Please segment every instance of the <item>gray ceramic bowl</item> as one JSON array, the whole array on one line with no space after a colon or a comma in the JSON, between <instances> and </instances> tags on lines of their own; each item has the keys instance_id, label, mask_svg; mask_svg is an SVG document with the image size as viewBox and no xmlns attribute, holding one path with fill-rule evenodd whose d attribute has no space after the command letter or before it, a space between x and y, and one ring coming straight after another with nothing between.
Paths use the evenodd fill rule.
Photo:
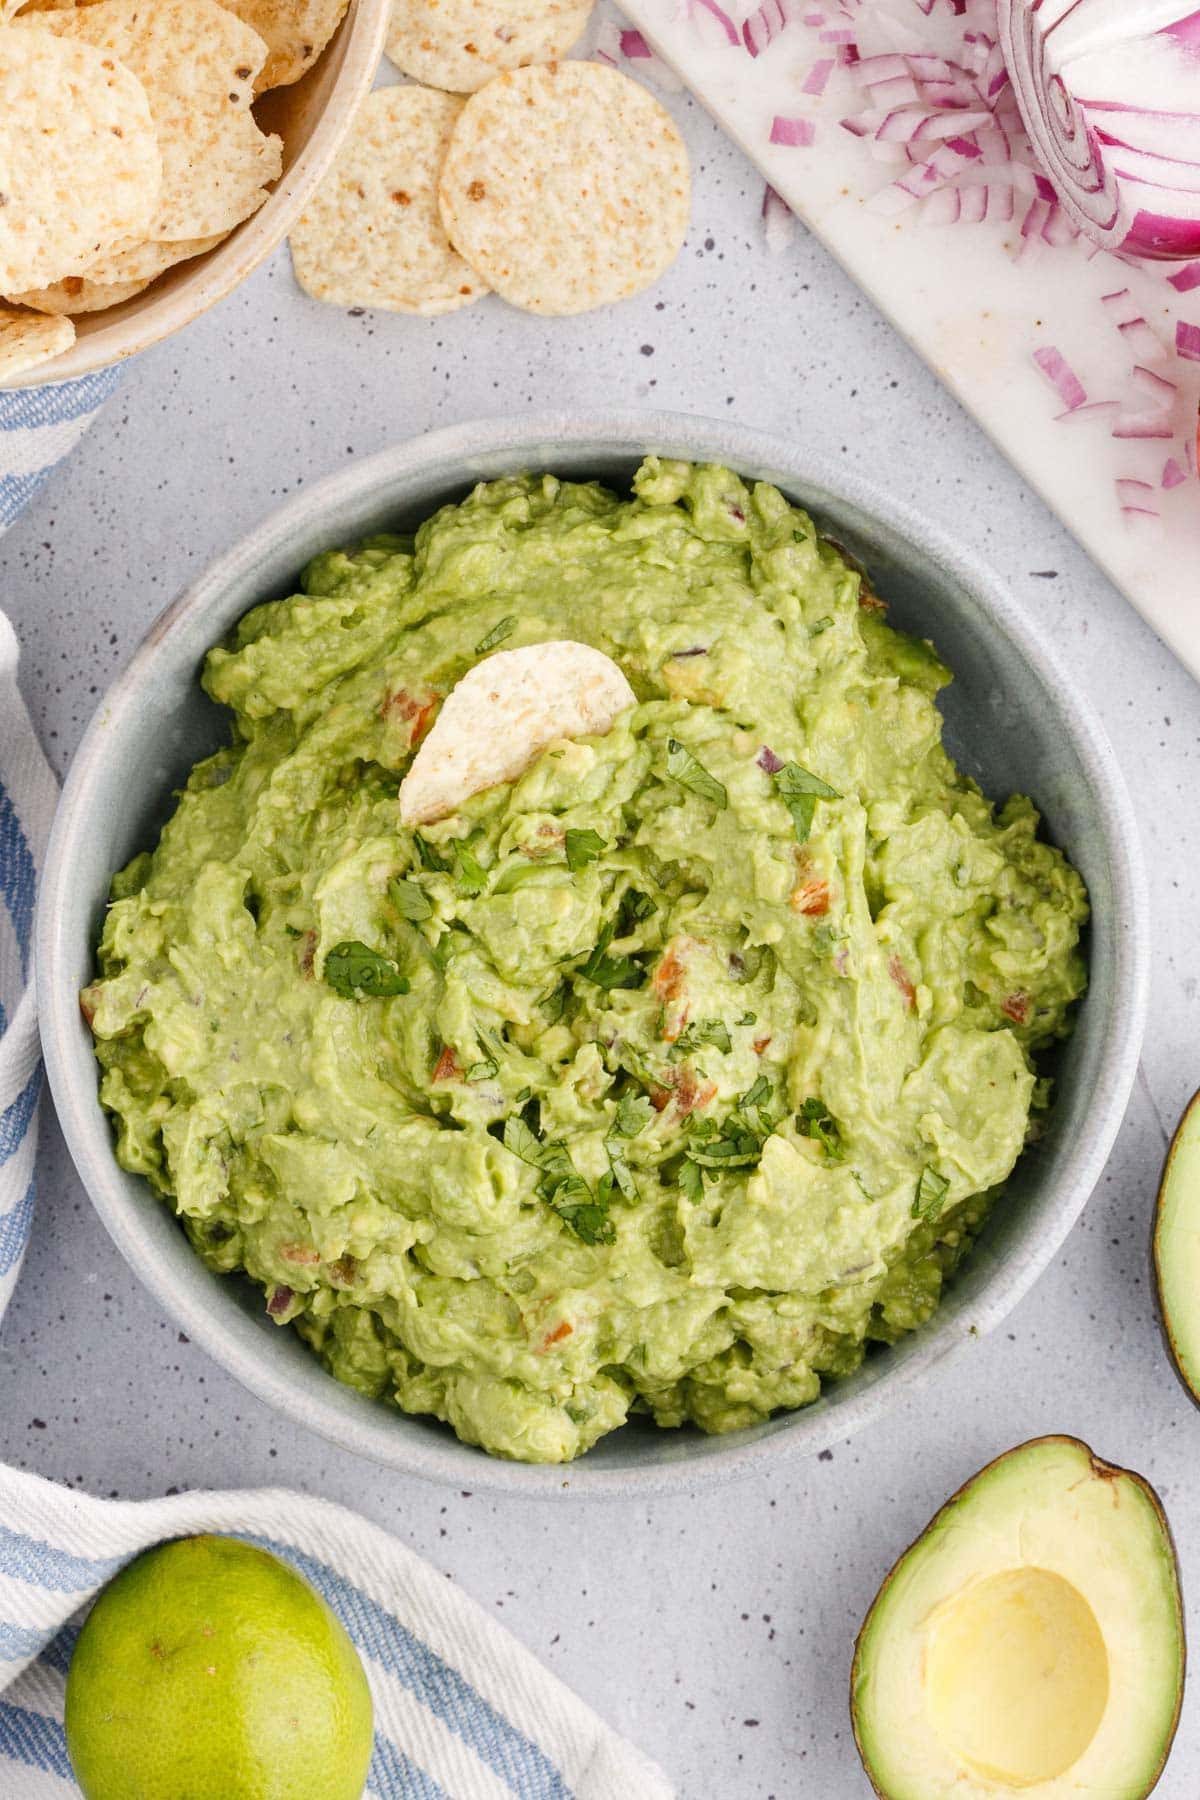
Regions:
<instances>
[{"instance_id":1,"label":"gray ceramic bowl","mask_svg":"<svg viewBox=\"0 0 1200 1800\"><path fill-rule=\"evenodd\" d=\"M180 1326L259 1397L342 1446L409 1474L514 1493L651 1495L747 1474L786 1453L818 1450L870 1420L952 1348L1003 1320L1057 1251L1096 1183L1114 1141L1135 1073L1147 988L1147 905L1135 823L1116 760L1093 713L990 572L916 516L842 470L825 467L780 441L718 423L675 415L604 415L480 423L435 432L305 490L218 562L158 620L100 707L72 764L48 852L37 941L42 1023L49 1078L66 1138L86 1187L121 1252ZM408 528L478 479L535 467L625 485L645 450L723 462L778 484L869 567L898 624L932 637L957 676L944 701L948 743L958 759L995 796L1028 791L1043 809L1049 833L1082 870L1091 892L1090 989L1061 1062L1057 1103L1047 1139L1024 1157L962 1274L927 1327L868 1359L856 1377L832 1386L815 1406L722 1439L631 1424L568 1468L537 1468L491 1460L438 1425L365 1400L327 1375L295 1336L268 1321L257 1289L207 1272L168 1210L117 1164L77 993L90 976L111 873L153 840L190 765L225 739L225 721L196 684L203 655L255 601L286 594L314 552L386 527Z\"/></svg>"}]
</instances>

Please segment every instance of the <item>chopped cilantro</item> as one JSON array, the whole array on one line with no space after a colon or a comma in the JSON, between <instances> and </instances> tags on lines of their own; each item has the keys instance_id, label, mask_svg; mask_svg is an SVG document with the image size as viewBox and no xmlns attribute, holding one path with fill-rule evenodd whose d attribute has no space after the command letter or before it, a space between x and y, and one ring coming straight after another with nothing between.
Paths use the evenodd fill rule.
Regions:
<instances>
[{"instance_id":1,"label":"chopped cilantro","mask_svg":"<svg viewBox=\"0 0 1200 1800\"><path fill-rule=\"evenodd\" d=\"M607 848L605 840L592 829L568 829L565 834L565 854L568 867L573 872L577 872L599 858Z\"/></svg>"},{"instance_id":2,"label":"chopped cilantro","mask_svg":"<svg viewBox=\"0 0 1200 1800\"><path fill-rule=\"evenodd\" d=\"M833 626L834 620L831 616L825 615L815 621L810 627L810 637L817 637Z\"/></svg>"},{"instance_id":3,"label":"chopped cilantro","mask_svg":"<svg viewBox=\"0 0 1200 1800\"><path fill-rule=\"evenodd\" d=\"M654 1115L653 1107L647 1096L639 1095L625 1095L618 1103L610 1134L628 1139L637 1136L652 1119Z\"/></svg>"},{"instance_id":4,"label":"chopped cilantro","mask_svg":"<svg viewBox=\"0 0 1200 1800\"><path fill-rule=\"evenodd\" d=\"M538 1000L537 1006L548 1023L553 1024L561 1020L565 1009L568 990L564 982Z\"/></svg>"},{"instance_id":5,"label":"chopped cilantro","mask_svg":"<svg viewBox=\"0 0 1200 1800\"><path fill-rule=\"evenodd\" d=\"M840 1128L822 1100L811 1098L804 1101L796 1117L796 1124L799 1134L818 1141L831 1161L843 1161L845 1155Z\"/></svg>"},{"instance_id":6,"label":"chopped cilantro","mask_svg":"<svg viewBox=\"0 0 1200 1800\"><path fill-rule=\"evenodd\" d=\"M482 893L487 884L487 874L475 855L469 843L464 840L455 842L454 848L457 867L456 886L461 894L467 897L473 897Z\"/></svg>"},{"instance_id":7,"label":"chopped cilantro","mask_svg":"<svg viewBox=\"0 0 1200 1800\"><path fill-rule=\"evenodd\" d=\"M406 878L396 877L388 882L388 896L403 918L414 923L428 919L432 914L432 905L428 897L416 883Z\"/></svg>"},{"instance_id":8,"label":"chopped cilantro","mask_svg":"<svg viewBox=\"0 0 1200 1800\"><path fill-rule=\"evenodd\" d=\"M922 1170L911 1209L911 1216L931 1222L940 1212L950 1186L949 1179L943 1176L930 1165L926 1165Z\"/></svg>"},{"instance_id":9,"label":"chopped cilantro","mask_svg":"<svg viewBox=\"0 0 1200 1800\"><path fill-rule=\"evenodd\" d=\"M773 777L777 792L791 814L797 842L803 843L808 839L813 821L817 799L832 799L841 797L837 790L794 762L787 762Z\"/></svg>"},{"instance_id":10,"label":"chopped cilantro","mask_svg":"<svg viewBox=\"0 0 1200 1800\"><path fill-rule=\"evenodd\" d=\"M732 1047L729 1029L721 1019L707 1019L691 1025L676 1039L668 1053L668 1060L676 1061L692 1053L706 1043L727 1054Z\"/></svg>"},{"instance_id":11,"label":"chopped cilantro","mask_svg":"<svg viewBox=\"0 0 1200 1800\"><path fill-rule=\"evenodd\" d=\"M689 1157L685 1157L680 1167L677 1179L679 1187L685 1198L693 1204L699 1203L703 1195L703 1180L701 1167Z\"/></svg>"},{"instance_id":12,"label":"chopped cilantro","mask_svg":"<svg viewBox=\"0 0 1200 1800\"><path fill-rule=\"evenodd\" d=\"M469 1083L490 1079L498 1074L498 1066L494 1059L489 1058L470 1065L465 1074L465 1080Z\"/></svg>"},{"instance_id":13,"label":"chopped cilantro","mask_svg":"<svg viewBox=\"0 0 1200 1800\"><path fill-rule=\"evenodd\" d=\"M622 897L617 916L617 936L624 936L631 930L633 925L650 917L658 910L657 904L646 894L630 886L625 891Z\"/></svg>"},{"instance_id":14,"label":"chopped cilantro","mask_svg":"<svg viewBox=\"0 0 1200 1800\"><path fill-rule=\"evenodd\" d=\"M752 1011L747 1011L738 1019L737 1024L740 1027L749 1027L757 1024L757 1015Z\"/></svg>"},{"instance_id":15,"label":"chopped cilantro","mask_svg":"<svg viewBox=\"0 0 1200 1800\"><path fill-rule=\"evenodd\" d=\"M323 972L325 983L342 997L357 999L407 994L410 984L394 961L358 941L345 941L333 947L326 956Z\"/></svg>"},{"instance_id":16,"label":"chopped cilantro","mask_svg":"<svg viewBox=\"0 0 1200 1800\"><path fill-rule=\"evenodd\" d=\"M707 800L719 810L727 808L728 798L726 787L713 776L686 747L673 737L667 740L667 775L683 788Z\"/></svg>"},{"instance_id":17,"label":"chopped cilantro","mask_svg":"<svg viewBox=\"0 0 1200 1800\"><path fill-rule=\"evenodd\" d=\"M581 1239L588 1244L607 1244L615 1240L615 1229L608 1215L607 1201L596 1196L574 1166L567 1146L560 1142L542 1142L522 1118L511 1116L505 1122L503 1140L505 1147L529 1165L541 1171L537 1192Z\"/></svg>"},{"instance_id":18,"label":"chopped cilantro","mask_svg":"<svg viewBox=\"0 0 1200 1800\"><path fill-rule=\"evenodd\" d=\"M475 646L475 655L482 655L494 648L511 634L518 622L515 615L510 615L501 619Z\"/></svg>"},{"instance_id":19,"label":"chopped cilantro","mask_svg":"<svg viewBox=\"0 0 1200 1800\"><path fill-rule=\"evenodd\" d=\"M607 953L616 931L616 921L610 921L604 928L588 960L579 971L584 978L607 990L641 987L646 978L646 972L635 959L628 955L612 956Z\"/></svg>"},{"instance_id":20,"label":"chopped cilantro","mask_svg":"<svg viewBox=\"0 0 1200 1800\"><path fill-rule=\"evenodd\" d=\"M422 867L433 872L445 872L452 868L452 862L447 858L419 832L414 832L413 841Z\"/></svg>"},{"instance_id":21,"label":"chopped cilantro","mask_svg":"<svg viewBox=\"0 0 1200 1800\"><path fill-rule=\"evenodd\" d=\"M666 889L682 872L680 863L676 861L661 861L648 848L642 852L647 871L660 889Z\"/></svg>"}]
</instances>

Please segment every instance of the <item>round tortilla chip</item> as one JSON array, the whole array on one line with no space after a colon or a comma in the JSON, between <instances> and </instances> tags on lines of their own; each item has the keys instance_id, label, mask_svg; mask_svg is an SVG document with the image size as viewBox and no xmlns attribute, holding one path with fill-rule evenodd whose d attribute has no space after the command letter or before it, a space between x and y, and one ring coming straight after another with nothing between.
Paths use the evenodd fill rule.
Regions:
<instances>
[{"instance_id":1,"label":"round tortilla chip","mask_svg":"<svg viewBox=\"0 0 1200 1800\"><path fill-rule=\"evenodd\" d=\"M27 312L21 313L0 305L0 382L6 381L53 358L72 346L75 340L75 330L69 319L46 317Z\"/></svg>"},{"instance_id":2,"label":"round tortilla chip","mask_svg":"<svg viewBox=\"0 0 1200 1800\"><path fill-rule=\"evenodd\" d=\"M145 235L157 204L163 167L147 94L136 74L88 45L61 41L44 30L13 26L0 33L0 292L44 285L83 268L121 237Z\"/></svg>"},{"instance_id":3,"label":"round tortilla chip","mask_svg":"<svg viewBox=\"0 0 1200 1800\"><path fill-rule=\"evenodd\" d=\"M5 296L15 304L30 308L41 314L71 316L99 311L118 305L144 291L150 284L152 278L122 282L96 282L84 276L72 276L48 287Z\"/></svg>"},{"instance_id":4,"label":"round tortilla chip","mask_svg":"<svg viewBox=\"0 0 1200 1800\"><path fill-rule=\"evenodd\" d=\"M116 244L83 272L89 281L95 283L126 283L138 281L150 282L180 262L205 253L221 242L226 234L222 233L194 239L168 242L130 239Z\"/></svg>"},{"instance_id":5,"label":"round tortilla chip","mask_svg":"<svg viewBox=\"0 0 1200 1800\"><path fill-rule=\"evenodd\" d=\"M294 83L303 77L322 54L347 11L348 0L224 0L225 4L264 39L269 48L266 63L256 82L256 93Z\"/></svg>"},{"instance_id":6,"label":"round tortilla chip","mask_svg":"<svg viewBox=\"0 0 1200 1800\"><path fill-rule=\"evenodd\" d=\"M464 103L457 97L416 86L392 86L368 94L334 166L291 233L290 244L297 281L314 298L335 305L373 307L418 315L437 315L464 307L486 292L485 284L451 247L442 224L437 199L437 181L451 132Z\"/></svg>"},{"instance_id":7,"label":"round tortilla chip","mask_svg":"<svg viewBox=\"0 0 1200 1800\"><path fill-rule=\"evenodd\" d=\"M471 795L519 776L549 744L561 739L606 734L620 715L636 704L636 697L621 669L604 653L572 640L556 640L489 655L462 677L445 700L399 789L400 820L406 825L421 824L450 815Z\"/></svg>"},{"instance_id":8,"label":"round tortilla chip","mask_svg":"<svg viewBox=\"0 0 1200 1800\"><path fill-rule=\"evenodd\" d=\"M690 209L690 176L686 149L667 111L643 88L619 72L592 62L571 62L504 74L468 99L452 135L439 186L440 210L450 241L467 262L506 300L529 311L550 315L573 314L627 298L652 284L674 260L686 233Z\"/></svg>"},{"instance_id":9,"label":"round tortilla chip","mask_svg":"<svg viewBox=\"0 0 1200 1800\"><path fill-rule=\"evenodd\" d=\"M394 0L386 49L389 59L408 76L438 88L457 93L473 93L500 73L532 64L556 61L565 55L580 37L592 11L593 0Z\"/></svg>"},{"instance_id":10,"label":"round tortilla chip","mask_svg":"<svg viewBox=\"0 0 1200 1800\"><path fill-rule=\"evenodd\" d=\"M20 26L84 41L122 61L144 84L163 155L162 187L155 212L140 231L134 227L118 235L171 242L225 234L266 201L265 184L278 178L282 168L282 140L261 133L251 113L255 80L264 64L268 47L256 32L214 0L101 0L68 10L53 10L21 18Z\"/></svg>"}]
</instances>

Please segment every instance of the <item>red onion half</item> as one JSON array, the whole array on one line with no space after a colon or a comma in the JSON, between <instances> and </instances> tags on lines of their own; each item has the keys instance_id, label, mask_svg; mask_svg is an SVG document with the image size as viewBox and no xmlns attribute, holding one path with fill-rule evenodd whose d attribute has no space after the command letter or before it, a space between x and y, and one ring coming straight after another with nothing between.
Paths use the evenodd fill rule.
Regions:
<instances>
[{"instance_id":1,"label":"red onion half","mask_svg":"<svg viewBox=\"0 0 1200 1800\"><path fill-rule=\"evenodd\" d=\"M997 0L1000 42L1024 124L1070 218L1104 248L1142 257L1170 260L1200 256L1200 10L1183 0Z\"/></svg>"}]
</instances>

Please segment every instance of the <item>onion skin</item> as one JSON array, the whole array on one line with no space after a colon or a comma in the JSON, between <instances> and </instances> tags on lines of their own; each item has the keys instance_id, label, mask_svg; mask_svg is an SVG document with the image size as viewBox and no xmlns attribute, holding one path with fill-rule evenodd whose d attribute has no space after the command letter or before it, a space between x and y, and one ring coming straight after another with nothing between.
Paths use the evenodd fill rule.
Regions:
<instances>
[{"instance_id":1,"label":"onion skin","mask_svg":"<svg viewBox=\"0 0 1200 1800\"><path fill-rule=\"evenodd\" d=\"M1183 261L1200 255L1200 10L1183 0L1087 0L998 0L998 35L1023 122L1070 220L1103 248L1155 261Z\"/></svg>"}]
</instances>

